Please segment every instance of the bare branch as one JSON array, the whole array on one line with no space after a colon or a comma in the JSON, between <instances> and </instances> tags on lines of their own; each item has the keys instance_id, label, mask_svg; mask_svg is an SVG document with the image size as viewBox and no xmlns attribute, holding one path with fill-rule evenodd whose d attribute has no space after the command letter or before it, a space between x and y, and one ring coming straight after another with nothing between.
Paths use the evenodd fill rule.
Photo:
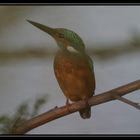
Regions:
<instances>
[{"instance_id":1,"label":"bare branch","mask_svg":"<svg viewBox=\"0 0 140 140\"><path fill-rule=\"evenodd\" d=\"M16 128L13 134L23 134L33 129L49 122L59 118L70 114L80 110L84 108L85 108L85 102L83 101L80 101L73 103L68 106L56 107L52 109L47 112L37 116L25 122ZM140 89L140 80L136 80L138 81L135 81L117 88L111 90L100 94L92 97L88 100L88 104L91 106L94 106L111 101L112 100L116 100L116 96L115 95L119 96L119 97L127 94L136 90Z\"/></svg>"},{"instance_id":2,"label":"bare branch","mask_svg":"<svg viewBox=\"0 0 140 140\"><path fill-rule=\"evenodd\" d=\"M115 98L121 101L134 107L135 107L135 108L140 110L140 105L139 104L129 100L123 97L116 95L114 95Z\"/></svg>"}]
</instances>

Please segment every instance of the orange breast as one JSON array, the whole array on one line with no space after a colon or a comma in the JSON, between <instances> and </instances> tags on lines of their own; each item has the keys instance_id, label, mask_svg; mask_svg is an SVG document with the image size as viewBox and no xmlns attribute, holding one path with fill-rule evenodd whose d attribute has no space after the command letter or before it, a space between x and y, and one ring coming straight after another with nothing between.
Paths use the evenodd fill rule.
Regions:
<instances>
[{"instance_id":1,"label":"orange breast","mask_svg":"<svg viewBox=\"0 0 140 140\"><path fill-rule=\"evenodd\" d=\"M94 94L95 86L95 79L93 71L92 72L88 64L88 60L83 56L78 54L70 53L66 51L60 51L58 52L57 53L54 62L54 69L55 75L60 87L62 90L65 96L72 101L76 101L84 99L88 99L90 97Z\"/></svg>"}]
</instances>

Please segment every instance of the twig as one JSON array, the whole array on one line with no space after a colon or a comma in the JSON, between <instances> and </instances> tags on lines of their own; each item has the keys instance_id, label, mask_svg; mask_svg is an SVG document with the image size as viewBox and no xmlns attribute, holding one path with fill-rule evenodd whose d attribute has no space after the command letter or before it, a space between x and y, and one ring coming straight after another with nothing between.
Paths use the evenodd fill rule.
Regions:
<instances>
[{"instance_id":1,"label":"twig","mask_svg":"<svg viewBox=\"0 0 140 140\"><path fill-rule=\"evenodd\" d=\"M140 105L139 104L125 98L118 95L114 95L115 98L121 101L134 107L140 110Z\"/></svg>"},{"instance_id":2,"label":"twig","mask_svg":"<svg viewBox=\"0 0 140 140\"><path fill-rule=\"evenodd\" d=\"M22 134L26 133L31 130L42 125L59 118L70 114L80 110L84 108L85 108L85 102L83 101L79 101L71 104L69 104L69 107L65 106L54 108L52 110L37 116L23 123L18 127L14 130L16 131L12 133L15 134ZM114 89L100 94L92 97L88 100L88 104L91 106L95 106L100 104L108 102L112 100L116 100L116 96L115 98L114 95L121 96L122 96L129 93L134 91L140 89L140 80L138 80L133 82Z\"/></svg>"}]
</instances>

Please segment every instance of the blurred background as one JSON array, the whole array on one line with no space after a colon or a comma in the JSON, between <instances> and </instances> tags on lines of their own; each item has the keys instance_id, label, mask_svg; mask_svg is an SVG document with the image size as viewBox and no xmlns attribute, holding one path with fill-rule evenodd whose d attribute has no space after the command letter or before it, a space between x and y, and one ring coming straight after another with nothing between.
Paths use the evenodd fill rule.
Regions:
<instances>
[{"instance_id":1,"label":"blurred background","mask_svg":"<svg viewBox=\"0 0 140 140\"><path fill-rule=\"evenodd\" d=\"M65 103L65 98L59 87L54 75L53 66L53 59L58 48L53 38L30 24L25 20L27 19L35 21L55 28L59 27L71 29L72 30L79 34L85 43L87 51L94 61L94 67L96 79L96 89L95 94L99 94L103 92L139 79L140 77L140 7L138 6L0 6L0 87L0 115L6 114L10 115L14 114L18 105L27 100L31 103L39 96L47 95L47 103L40 109L39 114L44 112L56 106L63 106ZM56 120L32 130L28 134L140 134L140 111L119 101L112 101L107 103L92 107L92 115L91 119L85 120L81 119L78 112ZM124 96L127 98L140 103L140 91L135 91L134 93Z\"/></svg>"}]
</instances>

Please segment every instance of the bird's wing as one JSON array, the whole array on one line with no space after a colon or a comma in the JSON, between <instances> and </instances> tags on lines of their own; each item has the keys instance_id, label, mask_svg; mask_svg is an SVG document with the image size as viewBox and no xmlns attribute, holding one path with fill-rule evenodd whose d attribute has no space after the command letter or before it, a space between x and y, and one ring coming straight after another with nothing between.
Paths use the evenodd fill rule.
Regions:
<instances>
[{"instance_id":1,"label":"bird's wing","mask_svg":"<svg viewBox=\"0 0 140 140\"><path fill-rule=\"evenodd\" d=\"M88 55L86 55L87 59L88 59L89 65L91 69L92 72L93 70L93 62L90 56Z\"/></svg>"}]
</instances>

